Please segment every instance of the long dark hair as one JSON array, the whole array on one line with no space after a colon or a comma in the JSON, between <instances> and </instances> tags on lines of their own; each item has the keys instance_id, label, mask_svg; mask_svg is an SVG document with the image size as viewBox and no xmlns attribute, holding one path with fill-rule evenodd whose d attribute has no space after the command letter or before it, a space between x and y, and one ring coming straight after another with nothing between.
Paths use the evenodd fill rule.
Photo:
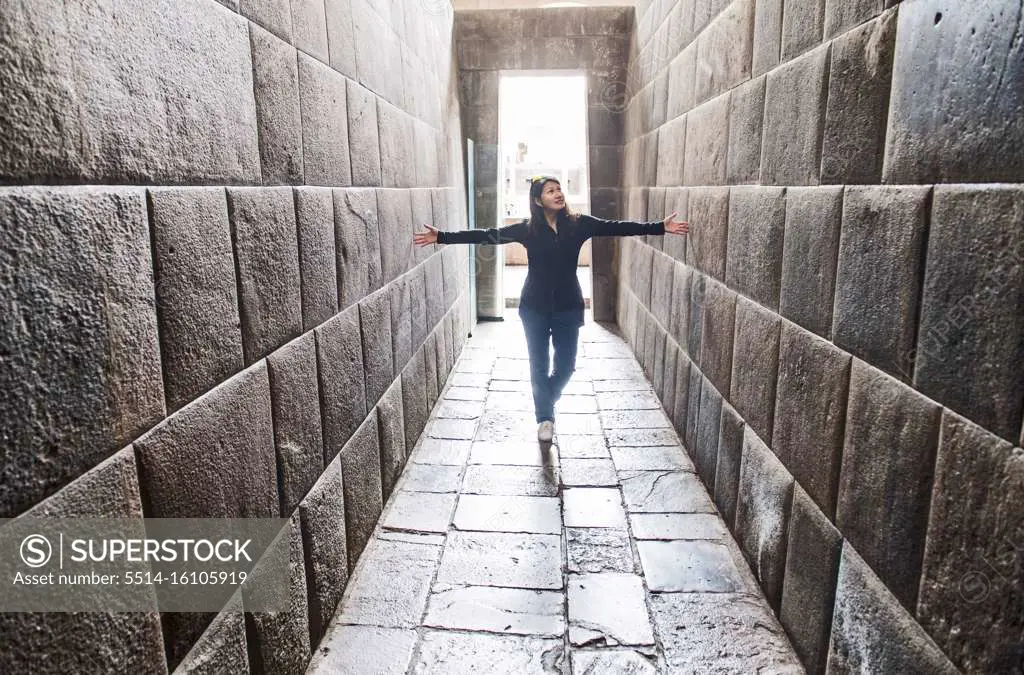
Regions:
<instances>
[{"instance_id":1,"label":"long dark hair","mask_svg":"<svg viewBox=\"0 0 1024 675\"><path fill-rule=\"evenodd\" d=\"M530 217L528 223L531 236L535 235L541 227L548 227L543 207L537 204L547 183L553 182L561 186L560 182L557 178L549 176L543 176L532 179L529 194ZM565 206L558 212L556 222L559 229L564 228L568 232L574 230L578 214L571 210L566 202Z\"/></svg>"}]
</instances>

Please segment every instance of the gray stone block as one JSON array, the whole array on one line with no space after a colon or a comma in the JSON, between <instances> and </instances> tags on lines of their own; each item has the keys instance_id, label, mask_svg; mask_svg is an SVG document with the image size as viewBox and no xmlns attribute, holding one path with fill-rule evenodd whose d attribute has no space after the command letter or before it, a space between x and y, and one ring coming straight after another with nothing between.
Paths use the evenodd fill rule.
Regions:
<instances>
[{"instance_id":1,"label":"gray stone block","mask_svg":"<svg viewBox=\"0 0 1024 675\"><path fill-rule=\"evenodd\" d=\"M357 82L397 105L402 99L402 65L401 61L402 43L391 27L387 18L380 15L370 3L352 2L351 7Z\"/></svg>"},{"instance_id":2,"label":"gray stone block","mask_svg":"<svg viewBox=\"0 0 1024 675\"><path fill-rule=\"evenodd\" d=\"M1008 186L940 186L934 190L919 330L914 358L914 385L922 392L1009 441L1019 444L1021 436L1020 422L1024 405L1024 382L1019 375L1019 364L1024 362L1024 316L1019 310L1024 304L1024 189Z\"/></svg>"},{"instance_id":3,"label":"gray stone block","mask_svg":"<svg viewBox=\"0 0 1024 675\"><path fill-rule=\"evenodd\" d=\"M723 121L728 119L730 94L726 93L711 100L690 111L686 117L686 156L683 174L683 185L720 185L726 183L726 177L729 127Z\"/></svg>"},{"instance_id":4,"label":"gray stone block","mask_svg":"<svg viewBox=\"0 0 1024 675\"><path fill-rule=\"evenodd\" d=\"M158 5L105 1L61 7L55 2L35 2L5 13L0 51L12 55L0 68L0 88L7 93L0 115L1 143L0 179L4 183L209 184L247 184L261 181L247 20L205 0L188 0Z\"/></svg>"},{"instance_id":5,"label":"gray stone block","mask_svg":"<svg viewBox=\"0 0 1024 675\"><path fill-rule=\"evenodd\" d=\"M287 42L292 42L292 16L290 4L290 0L239 0L239 10L241 14L270 31Z\"/></svg>"},{"instance_id":6,"label":"gray stone block","mask_svg":"<svg viewBox=\"0 0 1024 675\"><path fill-rule=\"evenodd\" d=\"M856 359L851 370L849 400L837 504L836 525L909 612L915 607L924 550L941 408L907 386Z\"/></svg>"},{"instance_id":7,"label":"gray stone block","mask_svg":"<svg viewBox=\"0 0 1024 675\"><path fill-rule=\"evenodd\" d=\"M373 407L394 379L394 371L391 308L391 284L368 295L358 303L367 408Z\"/></svg>"},{"instance_id":8,"label":"gray stone block","mask_svg":"<svg viewBox=\"0 0 1024 675\"><path fill-rule=\"evenodd\" d=\"M700 363L702 336L704 321L705 302L706 290L709 282L706 276L697 272L692 272L690 276L689 317L689 322L687 338L687 347L689 356L696 364Z\"/></svg>"},{"instance_id":9,"label":"gray stone block","mask_svg":"<svg viewBox=\"0 0 1024 675\"><path fill-rule=\"evenodd\" d=\"M227 188L228 206L235 251L243 348L246 364L251 364L302 332L301 285L294 198L290 187L276 188Z\"/></svg>"},{"instance_id":10,"label":"gray stone block","mask_svg":"<svg viewBox=\"0 0 1024 675\"><path fill-rule=\"evenodd\" d=\"M348 135L351 160L351 183L356 186L381 186L382 181L377 97L369 90L350 80L346 80L346 89L347 93L346 110L348 117Z\"/></svg>"},{"instance_id":11,"label":"gray stone block","mask_svg":"<svg viewBox=\"0 0 1024 675\"><path fill-rule=\"evenodd\" d=\"M662 409L670 416L674 413L675 397L676 393L675 382L680 351L678 347L668 335L666 341L663 365L663 382L661 398Z\"/></svg>"},{"instance_id":12,"label":"gray stone block","mask_svg":"<svg viewBox=\"0 0 1024 675\"><path fill-rule=\"evenodd\" d=\"M842 535L820 511L798 484L794 490L788 537L788 548L781 606L779 617L808 673L817 674L825 672L842 541Z\"/></svg>"},{"instance_id":13,"label":"gray stone block","mask_svg":"<svg viewBox=\"0 0 1024 675\"><path fill-rule=\"evenodd\" d=\"M408 158L409 148L416 147L414 120L403 111L378 97L377 102L377 110L380 145L381 185L385 187L412 187L416 182L416 164Z\"/></svg>"},{"instance_id":14,"label":"gray stone block","mask_svg":"<svg viewBox=\"0 0 1024 675\"><path fill-rule=\"evenodd\" d=\"M422 348L416 350L402 374L402 404L406 455L411 454L428 418L429 408L427 402L427 381L424 355L431 341L427 340Z\"/></svg>"},{"instance_id":15,"label":"gray stone block","mask_svg":"<svg viewBox=\"0 0 1024 675\"><path fill-rule=\"evenodd\" d=\"M838 38L833 43L828 88L828 105L826 110L821 165L821 183L875 184L880 182L885 149L886 130L895 43L897 12L893 9L871 23Z\"/></svg>"},{"instance_id":16,"label":"gray stone block","mask_svg":"<svg viewBox=\"0 0 1024 675\"><path fill-rule=\"evenodd\" d=\"M675 219L681 221L688 221L689 215L689 191L685 188L666 188L664 216L667 217L675 213ZM688 235L665 234L662 249L669 256L675 260L685 263Z\"/></svg>"},{"instance_id":17,"label":"gray stone block","mask_svg":"<svg viewBox=\"0 0 1024 675\"><path fill-rule=\"evenodd\" d=\"M832 335L836 345L909 383L917 324L930 191L929 187L872 187L846 187L844 199L842 232L840 237Z\"/></svg>"},{"instance_id":18,"label":"gray stone block","mask_svg":"<svg viewBox=\"0 0 1024 675\"><path fill-rule=\"evenodd\" d=\"M745 557L765 593L766 598L776 614L780 611L788 546L788 533L794 485L794 478L773 453L749 428L745 428L740 472L739 493L736 509L735 533Z\"/></svg>"},{"instance_id":19,"label":"gray stone block","mask_svg":"<svg viewBox=\"0 0 1024 675\"><path fill-rule=\"evenodd\" d=\"M302 316L303 330L308 331L332 317L338 310L338 289L335 222L335 209L332 190L328 188L315 188L303 187L295 189L295 205L297 221L302 302Z\"/></svg>"},{"instance_id":20,"label":"gray stone block","mask_svg":"<svg viewBox=\"0 0 1024 675\"><path fill-rule=\"evenodd\" d=\"M438 397L439 384L438 379L438 372L439 368L438 359L438 347L437 342L439 338L436 330L429 335L424 344L423 354L424 364L424 379L426 408L427 414L432 409Z\"/></svg>"},{"instance_id":21,"label":"gray stone block","mask_svg":"<svg viewBox=\"0 0 1024 675\"><path fill-rule=\"evenodd\" d=\"M588 118L588 143L606 145L621 145L624 139L624 117L621 113L610 110L604 106L589 106L587 110ZM468 71L464 74L460 73L460 81L471 72ZM496 76L496 72L487 74Z\"/></svg>"},{"instance_id":22,"label":"gray stone block","mask_svg":"<svg viewBox=\"0 0 1024 675\"><path fill-rule=\"evenodd\" d=\"M658 141L660 130L656 130L643 137L643 146L641 183L647 185L657 185L658 150Z\"/></svg>"},{"instance_id":23,"label":"gray stone block","mask_svg":"<svg viewBox=\"0 0 1024 675\"><path fill-rule=\"evenodd\" d=\"M756 0L752 64L752 75L756 77L769 71L776 67L779 63L781 51L781 41L783 17L783 0Z\"/></svg>"},{"instance_id":24,"label":"gray stone block","mask_svg":"<svg viewBox=\"0 0 1024 675\"><path fill-rule=\"evenodd\" d=\"M0 435L4 440L0 456L0 516L13 517L85 472L164 417L164 406L145 194L141 189L80 188L62 189L0 188L0 270L0 310L5 318L0 327L0 351L5 365L0 370Z\"/></svg>"},{"instance_id":25,"label":"gray stone block","mask_svg":"<svg viewBox=\"0 0 1024 675\"><path fill-rule=\"evenodd\" d=\"M702 388L703 376L696 364L691 363L689 377L687 381L688 391L686 410L686 418L684 430L684 442L691 459L696 456L696 443Z\"/></svg>"},{"instance_id":26,"label":"gray stone block","mask_svg":"<svg viewBox=\"0 0 1024 675\"><path fill-rule=\"evenodd\" d=\"M457 206L451 195L456 190L448 188L433 188L429 191L431 196L430 203L429 216L427 222L440 229L449 230L456 230L465 229L458 219L456 210ZM417 261L425 260L434 252L445 249L443 245L435 244L418 250ZM413 212L416 219L414 223L417 231L421 231L423 222L416 215L418 210L426 217L428 214L426 205L418 206L414 201ZM458 247L452 250L458 255ZM463 254L469 249L462 249Z\"/></svg>"},{"instance_id":27,"label":"gray stone block","mask_svg":"<svg viewBox=\"0 0 1024 675\"><path fill-rule=\"evenodd\" d=\"M707 286L702 313L700 364L701 369L724 396L731 397L730 393L737 294L722 284L711 281Z\"/></svg>"},{"instance_id":28,"label":"gray stone block","mask_svg":"<svg viewBox=\"0 0 1024 675\"><path fill-rule=\"evenodd\" d=\"M459 247L444 247L441 251L443 283L443 305L446 309L452 306L461 293L468 290L468 277L467 268L459 258Z\"/></svg>"},{"instance_id":29,"label":"gray stone block","mask_svg":"<svg viewBox=\"0 0 1024 675\"><path fill-rule=\"evenodd\" d=\"M439 166L438 155L442 150L438 134L429 124L419 119L412 118L414 145L416 149L414 166L416 172L411 177L412 185L435 185L439 182L438 177Z\"/></svg>"},{"instance_id":30,"label":"gray stone block","mask_svg":"<svg viewBox=\"0 0 1024 675\"><path fill-rule=\"evenodd\" d=\"M887 3L883 0L825 0L824 38L829 39L861 24L880 14L886 4L896 4L891 2Z\"/></svg>"},{"instance_id":31,"label":"gray stone block","mask_svg":"<svg viewBox=\"0 0 1024 675\"><path fill-rule=\"evenodd\" d=\"M411 329L410 354L415 353L422 345L427 335L427 297L425 291L426 277L426 265L418 265L409 274L410 315Z\"/></svg>"},{"instance_id":32,"label":"gray stone block","mask_svg":"<svg viewBox=\"0 0 1024 675\"><path fill-rule=\"evenodd\" d=\"M242 368L243 362L234 261L227 212L225 193L222 188L170 188L149 190L149 208L151 213L155 287L161 340L160 349L168 411L173 412Z\"/></svg>"},{"instance_id":33,"label":"gray stone block","mask_svg":"<svg viewBox=\"0 0 1024 675\"><path fill-rule=\"evenodd\" d=\"M644 334L645 341L643 354L641 359L641 363L648 380L653 381L655 351L658 334L658 327L656 321L650 313L645 311L643 315L646 326Z\"/></svg>"},{"instance_id":34,"label":"gray stone block","mask_svg":"<svg viewBox=\"0 0 1024 675\"><path fill-rule=\"evenodd\" d=\"M670 121L684 114L694 107L695 101L695 93L694 89L696 73L697 57L697 43L693 42L687 46L672 59L669 68L667 110L666 117Z\"/></svg>"},{"instance_id":35,"label":"gray stone block","mask_svg":"<svg viewBox=\"0 0 1024 675\"><path fill-rule=\"evenodd\" d=\"M964 672L1010 672L1021 662L1024 631L1020 619L1023 602L1020 587L1021 522L1019 516L1024 510L1024 452L954 413L944 410L920 589L916 616L926 630Z\"/></svg>"},{"instance_id":36,"label":"gray stone block","mask_svg":"<svg viewBox=\"0 0 1024 675\"><path fill-rule=\"evenodd\" d=\"M660 220L664 218L665 196L665 189L662 187L650 187L647 192L648 202L646 213L649 220ZM654 249L660 251L663 236L649 235L645 235L643 240ZM652 257L652 266L653 264L653 255ZM653 274L653 267L651 271Z\"/></svg>"},{"instance_id":37,"label":"gray stone block","mask_svg":"<svg viewBox=\"0 0 1024 675\"><path fill-rule=\"evenodd\" d=\"M413 224L409 189L377 189L380 246L382 269L382 279L385 284L403 274L412 267L414 262L413 235L417 228Z\"/></svg>"},{"instance_id":38,"label":"gray stone block","mask_svg":"<svg viewBox=\"0 0 1024 675\"><path fill-rule=\"evenodd\" d=\"M348 0L325 0L325 12L330 64L333 68L353 80L357 79L356 56L356 43L354 37L352 2Z\"/></svg>"},{"instance_id":39,"label":"gray stone block","mask_svg":"<svg viewBox=\"0 0 1024 675\"><path fill-rule=\"evenodd\" d=\"M303 183L302 126L300 114L296 49L292 46L254 24L250 30L252 57L252 73L254 88L262 184L299 184Z\"/></svg>"},{"instance_id":40,"label":"gray stone block","mask_svg":"<svg viewBox=\"0 0 1024 675\"><path fill-rule=\"evenodd\" d=\"M843 187L816 187L810 188L794 187L787 190L786 203L786 217L781 278L780 313L791 321L827 339L831 338L836 271L842 215Z\"/></svg>"},{"instance_id":41,"label":"gray stone block","mask_svg":"<svg viewBox=\"0 0 1024 675\"><path fill-rule=\"evenodd\" d=\"M766 77L759 77L734 88L729 97L728 126L728 143L726 165L726 184L756 183L759 179L761 159L762 126L764 114L766 81Z\"/></svg>"},{"instance_id":42,"label":"gray stone block","mask_svg":"<svg viewBox=\"0 0 1024 675\"><path fill-rule=\"evenodd\" d=\"M828 43L767 74L760 179L760 183L766 185L818 185L821 159L821 142L823 134L827 96L830 47Z\"/></svg>"},{"instance_id":43,"label":"gray stone block","mask_svg":"<svg viewBox=\"0 0 1024 675\"><path fill-rule=\"evenodd\" d=\"M682 352L676 360L676 372L674 381L675 387L675 394L673 407L671 411L673 426L681 438L685 435L689 403L691 362Z\"/></svg>"},{"instance_id":44,"label":"gray stone block","mask_svg":"<svg viewBox=\"0 0 1024 675\"><path fill-rule=\"evenodd\" d=\"M890 593L849 543L843 543L840 562L827 667L829 672L893 672L951 674L959 672L913 618Z\"/></svg>"},{"instance_id":45,"label":"gray stone block","mask_svg":"<svg viewBox=\"0 0 1024 675\"><path fill-rule=\"evenodd\" d=\"M684 264L678 263L672 263L671 273L673 277L670 301L669 334L680 346L683 350L687 351L689 332L689 319L692 270Z\"/></svg>"},{"instance_id":46,"label":"gray stone block","mask_svg":"<svg viewBox=\"0 0 1024 675\"><path fill-rule=\"evenodd\" d=\"M1020 182L1024 177L1024 100L1018 84L1024 80L1024 45L1020 42L1019 6L998 0L967 4L936 0L901 4L899 12L899 39L894 58L892 88L883 183Z\"/></svg>"},{"instance_id":47,"label":"gray stone block","mask_svg":"<svg viewBox=\"0 0 1024 675\"><path fill-rule=\"evenodd\" d=\"M348 580L344 499L340 462L337 458L330 463L299 505L299 512L303 541L303 555L306 567L307 600L309 609L310 644L315 646L319 644L339 603Z\"/></svg>"},{"instance_id":48,"label":"gray stone block","mask_svg":"<svg viewBox=\"0 0 1024 675\"><path fill-rule=\"evenodd\" d=\"M411 356L412 350L412 308L410 275L406 274L393 281L387 288L390 306L390 326L393 372L396 375L402 371Z\"/></svg>"},{"instance_id":49,"label":"gray stone block","mask_svg":"<svg viewBox=\"0 0 1024 675\"><path fill-rule=\"evenodd\" d=\"M414 232L420 232L424 230L424 224L429 223L443 230L444 226L435 224L434 209L433 188L415 188L409 191L410 209L409 227ZM413 258L414 264L426 260L434 250L442 250L447 247L435 244L427 247L418 247L413 244Z\"/></svg>"},{"instance_id":50,"label":"gray stone block","mask_svg":"<svg viewBox=\"0 0 1024 675\"><path fill-rule=\"evenodd\" d=\"M666 334L662 327L654 319L655 335L655 340L653 364L652 369L652 383L655 393L659 400L664 397L664 365Z\"/></svg>"},{"instance_id":51,"label":"gray stone block","mask_svg":"<svg viewBox=\"0 0 1024 675\"><path fill-rule=\"evenodd\" d=\"M702 390L700 398L700 409L696 431L696 445L694 455L694 462L702 481L710 494L714 494L718 459L720 431L723 403L722 396L709 380L704 379L702 383Z\"/></svg>"},{"instance_id":52,"label":"gray stone block","mask_svg":"<svg viewBox=\"0 0 1024 675\"><path fill-rule=\"evenodd\" d=\"M697 62L695 82L695 102L699 104L728 90L751 77L751 66L754 50L755 0L738 0L732 3L709 24L697 40ZM722 45L729 45L729 49L723 49Z\"/></svg>"},{"instance_id":53,"label":"gray stone block","mask_svg":"<svg viewBox=\"0 0 1024 675\"><path fill-rule=\"evenodd\" d=\"M352 184L346 98L346 78L324 64L300 52L298 56L299 93L301 106L303 166L305 183L327 186L347 186Z\"/></svg>"},{"instance_id":54,"label":"gray stone block","mask_svg":"<svg viewBox=\"0 0 1024 675\"><path fill-rule=\"evenodd\" d=\"M695 224L688 235L687 264L719 280L725 280L729 204L729 187L701 187L691 189L689 199L689 221Z\"/></svg>"},{"instance_id":55,"label":"gray stone block","mask_svg":"<svg viewBox=\"0 0 1024 675\"><path fill-rule=\"evenodd\" d=\"M670 314L674 275L673 270L675 264L672 259L661 253L654 253L652 264L652 289L651 310L655 318L662 326L670 325Z\"/></svg>"},{"instance_id":56,"label":"gray stone block","mask_svg":"<svg viewBox=\"0 0 1024 675\"><path fill-rule=\"evenodd\" d=\"M381 287L384 282L382 269L377 197L375 189L351 189L347 190L334 190L336 251L338 269L337 276L340 288L339 297L339 309L344 309L357 302L367 294Z\"/></svg>"},{"instance_id":57,"label":"gray stone block","mask_svg":"<svg viewBox=\"0 0 1024 675\"><path fill-rule=\"evenodd\" d=\"M441 254L435 254L424 263L426 279L426 284L421 290L425 294L427 307L427 318L426 329L429 334L441 319L444 313L444 272Z\"/></svg>"},{"instance_id":58,"label":"gray stone block","mask_svg":"<svg viewBox=\"0 0 1024 675\"><path fill-rule=\"evenodd\" d=\"M352 305L316 329L321 399L321 412L324 435L324 463L328 463L337 455L367 414L367 400L364 379L363 351L361 342L359 305Z\"/></svg>"},{"instance_id":59,"label":"gray stone block","mask_svg":"<svg viewBox=\"0 0 1024 675\"><path fill-rule=\"evenodd\" d=\"M173 671L182 675L216 675L220 673L243 672L250 672L245 629L245 615L240 609L240 600L235 600L237 609L230 611L223 611L215 615L209 625Z\"/></svg>"},{"instance_id":60,"label":"gray stone block","mask_svg":"<svg viewBox=\"0 0 1024 675\"><path fill-rule=\"evenodd\" d=\"M459 102L461 106L497 106L499 93L499 75L497 71L467 71L459 72L458 81Z\"/></svg>"},{"instance_id":61,"label":"gray stone block","mask_svg":"<svg viewBox=\"0 0 1024 675\"><path fill-rule=\"evenodd\" d=\"M822 43L826 0L785 0L781 37L781 62L786 62L817 46Z\"/></svg>"},{"instance_id":62,"label":"gray stone block","mask_svg":"<svg viewBox=\"0 0 1024 675\"><path fill-rule=\"evenodd\" d=\"M780 339L779 371L771 448L829 519L834 518L843 434L846 416L851 357L825 341L783 320Z\"/></svg>"},{"instance_id":63,"label":"gray stone block","mask_svg":"<svg viewBox=\"0 0 1024 675\"><path fill-rule=\"evenodd\" d=\"M730 287L769 308L777 311L779 307L786 209L786 188L778 188L750 186L732 187L729 202L729 212L727 258L725 280Z\"/></svg>"},{"instance_id":64,"label":"gray stone block","mask_svg":"<svg viewBox=\"0 0 1024 675\"><path fill-rule=\"evenodd\" d=\"M721 407L721 414L718 444L718 456L715 471L713 498L722 518L731 531L735 532L735 518L737 502L739 498L741 461L742 457L744 429L744 421L732 406L724 402Z\"/></svg>"},{"instance_id":65,"label":"gray stone block","mask_svg":"<svg viewBox=\"0 0 1024 675\"><path fill-rule=\"evenodd\" d=\"M297 48L325 63L329 63L328 35L325 2L318 0L291 0L291 5L293 36L293 42Z\"/></svg>"},{"instance_id":66,"label":"gray stone block","mask_svg":"<svg viewBox=\"0 0 1024 675\"><path fill-rule=\"evenodd\" d=\"M239 12L239 0L215 0L225 7L235 12Z\"/></svg>"},{"instance_id":67,"label":"gray stone block","mask_svg":"<svg viewBox=\"0 0 1024 675\"><path fill-rule=\"evenodd\" d=\"M590 175L590 184L595 187L617 187L620 183L622 156L622 146L611 146L588 144Z\"/></svg>"},{"instance_id":68,"label":"gray stone block","mask_svg":"<svg viewBox=\"0 0 1024 675\"><path fill-rule=\"evenodd\" d=\"M340 459L344 498L348 561L350 574L370 538L383 508L377 412L373 409L356 431L340 453Z\"/></svg>"},{"instance_id":69,"label":"gray stone block","mask_svg":"<svg viewBox=\"0 0 1024 675\"><path fill-rule=\"evenodd\" d=\"M780 322L779 316L740 296L736 303L735 335L733 343L733 365L731 377L730 400L748 425L766 442L772 440L773 423L776 401L776 387L779 362Z\"/></svg>"},{"instance_id":70,"label":"gray stone block","mask_svg":"<svg viewBox=\"0 0 1024 675\"><path fill-rule=\"evenodd\" d=\"M649 308L651 303L651 289L653 281L653 261L654 249L649 246L641 246L634 257L633 261L634 273L636 280L634 287L634 291L642 305L645 309Z\"/></svg>"},{"instance_id":71,"label":"gray stone block","mask_svg":"<svg viewBox=\"0 0 1024 675\"><path fill-rule=\"evenodd\" d=\"M387 501L397 480L401 474L407 458L404 423L402 378L398 377L381 398L377 405L377 412L379 428L381 477L382 483L383 501Z\"/></svg>"}]
</instances>

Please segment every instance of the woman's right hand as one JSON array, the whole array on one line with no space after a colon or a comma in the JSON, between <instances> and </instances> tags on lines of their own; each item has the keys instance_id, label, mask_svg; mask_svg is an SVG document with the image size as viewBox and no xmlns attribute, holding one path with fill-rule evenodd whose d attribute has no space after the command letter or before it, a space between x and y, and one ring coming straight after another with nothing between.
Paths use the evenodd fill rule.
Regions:
<instances>
[{"instance_id":1,"label":"woman's right hand","mask_svg":"<svg viewBox=\"0 0 1024 675\"><path fill-rule=\"evenodd\" d=\"M414 241L417 246L424 246L436 243L438 230L427 223L423 225L427 228L427 231L414 234Z\"/></svg>"}]
</instances>

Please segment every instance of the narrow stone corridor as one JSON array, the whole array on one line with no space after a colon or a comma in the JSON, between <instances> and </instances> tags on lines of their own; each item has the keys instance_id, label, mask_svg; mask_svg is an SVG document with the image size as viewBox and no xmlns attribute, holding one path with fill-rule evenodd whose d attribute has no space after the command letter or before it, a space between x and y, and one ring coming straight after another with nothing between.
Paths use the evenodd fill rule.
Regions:
<instances>
[{"instance_id":1,"label":"narrow stone corridor","mask_svg":"<svg viewBox=\"0 0 1024 675\"><path fill-rule=\"evenodd\" d=\"M469 339L347 588L345 596L309 668L309 673L639 673L804 672L796 655L702 483L636 359L620 336L590 319L581 331L577 370L558 405L555 444L536 442L525 341L516 311L508 311L505 323L479 323Z\"/></svg>"}]
</instances>

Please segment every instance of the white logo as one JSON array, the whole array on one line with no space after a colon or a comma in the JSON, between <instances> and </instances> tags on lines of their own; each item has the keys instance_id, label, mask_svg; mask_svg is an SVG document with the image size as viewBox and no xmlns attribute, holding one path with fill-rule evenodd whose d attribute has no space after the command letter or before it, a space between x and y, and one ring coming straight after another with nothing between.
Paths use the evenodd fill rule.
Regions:
<instances>
[{"instance_id":1,"label":"white logo","mask_svg":"<svg viewBox=\"0 0 1024 675\"><path fill-rule=\"evenodd\" d=\"M30 567L37 568L48 563L52 555L52 546L46 537L38 534L34 534L26 537L21 543L20 552L23 562Z\"/></svg>"}]
</instances>

